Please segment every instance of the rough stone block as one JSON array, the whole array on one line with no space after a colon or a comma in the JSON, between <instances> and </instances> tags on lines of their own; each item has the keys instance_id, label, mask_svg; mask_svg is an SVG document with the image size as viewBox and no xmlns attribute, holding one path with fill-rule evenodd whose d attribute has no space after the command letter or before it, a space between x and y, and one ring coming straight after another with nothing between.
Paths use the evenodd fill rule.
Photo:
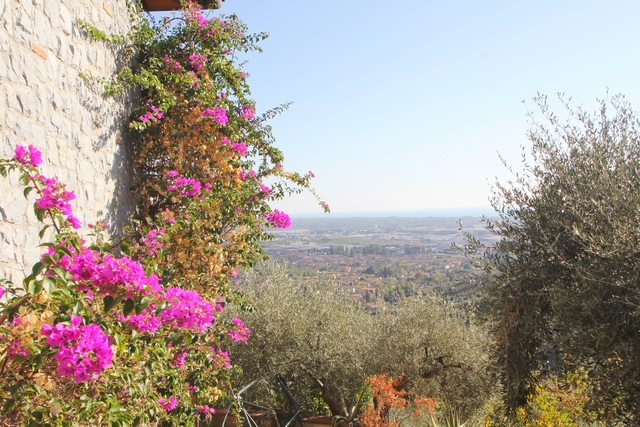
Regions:
<instances>
[{"instance_id":1,"label":"rough stone block","mask_svg":"<svg viewBox=\"0 0 640 427\"><path fill-rule=\"evenodd\" d=\"M71 36L74 24L74 20L68 9L67 5L66 5L61 2L59 6L60 25L63 33Z\"/></svg>"}]
</instances>

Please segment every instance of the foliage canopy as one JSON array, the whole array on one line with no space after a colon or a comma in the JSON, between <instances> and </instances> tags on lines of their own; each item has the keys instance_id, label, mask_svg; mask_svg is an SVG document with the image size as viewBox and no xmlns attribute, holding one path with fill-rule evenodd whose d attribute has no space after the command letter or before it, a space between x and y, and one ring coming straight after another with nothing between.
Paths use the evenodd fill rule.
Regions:
<instances>
[{"instance_id":1,"label":"foliage canopy","mask_svg":"<svg viewBox=\"0 0 640 427\"><path fill-rule=\"evenodd\" d=\"M545 122L539 123L532 114L532 127L528 135L531 145L530 156L523 155L523 172L514 174L513 181L496 184L492 203L499 216L498 220L487 220L487 228L499 238L497 242L486 246L469 236L467 251L474 254L482 272L476 279L485 290L484 309L497 341L496 356L501 366L505 403L511 409L524 405L532 396L539 381L545 374L586 368L591 384L591 404L603 418L635 425L640 417L640 281L640 124L637 115L621 95L599 102L599 110L592 115L580 108L574 109L560 97L568 117L566 122L550 111L546 97L540 96L535 99Z\"/></svg>"}]
</instances>

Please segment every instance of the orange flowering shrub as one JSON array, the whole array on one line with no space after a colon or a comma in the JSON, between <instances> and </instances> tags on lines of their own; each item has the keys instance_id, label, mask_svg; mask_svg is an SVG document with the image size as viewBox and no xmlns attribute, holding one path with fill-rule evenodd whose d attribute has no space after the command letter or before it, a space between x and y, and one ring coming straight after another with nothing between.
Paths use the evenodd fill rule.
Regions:
<instances>
[{"instance_id":1,"label":"orange flowering shrub","mask_svg":"<svg viewBox=\"0 0 640 427\"><path fill-rule=\"evenodd\" d=\"M403 420L416 417L420 418L426 415L425 411L432 415L437 405L436 401L432 399L419 396L412 396L401 386L404 376L394 379L389 377L385 374L368 377L368 383L371 389L373 396L373 401L366 408L360 419L364 427L399 427ZM393 420L391 419L390 414L391 410L394 410Z\"/></svg>"},{"instance_id":2,"label":"orange flowering shrub","mask_svg":"<svg viewBox=\"0 0 640 427\"><path fill-rule=\"evenodd\" d=\"M163 279L212 296L225 295L230 277L235 277L239 268L249 267L265 257L260 242L271 238L268 228L287 228L291 222L286 213L271 209L269 203L305 189L315 194L309 185L313 172L302 174L283 169L283 154L275 145L271 129L266 122L287 107L282 105L259 116L247 82L247 74L237 62L237 53L261 50L257 45L267 34L249 34L245 25L235 16L209 18L193 3L183 2L183 13L158 21L142 19L132 37L137 64L118 73L110 88L132 86L140 90L141 100L129 124L133 137L134 190L137 197L136 222L132 230L133 239L138 242L130 250L135 257L148 256L150 235L155 266ZM324 210L328 211L327 203L318 201Z\"/></svg>"}]
</instances>

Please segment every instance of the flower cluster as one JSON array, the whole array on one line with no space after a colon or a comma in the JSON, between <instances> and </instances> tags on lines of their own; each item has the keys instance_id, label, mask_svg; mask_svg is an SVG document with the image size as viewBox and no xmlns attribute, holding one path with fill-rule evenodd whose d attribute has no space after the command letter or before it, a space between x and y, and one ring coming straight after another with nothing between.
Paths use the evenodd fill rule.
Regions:
<instances>
[{"instance_id":1,"label":"flower cluster","mask_svg":"<svg viewBox=\"0 0 640 427\"><path fill-rule=\"evenodd\" d=\"M250 105L243 105L240 110L240 115L244 120L253 119L255 116L255 107L254 107Z\"/></svg>"},{"instance_id":2,"label":"flower cluster","mask_svg":"<svg viewBox=\"0 0 640 427\"><path fill-rule=\"evenodd\" d=\"M172 58L165 54L163 58L163 60L166 66L170 71L175 73L179 73L182 71L182 67L180 62Z\"/></svg>"},{"instance_id":3,"label":"flower cluster","mask_svg":"<svg viewBox=\"0 0 640 427\"><path fill-rule=\"evenodd\" d=\"M17 145L15 149L15 154L13 158L23 165L34 167L36 167L42 163L41 152L37 148L30 144L28 147Z\"/></svg>"},{"instance_id":4,"label":"flower cluster","mask_svg":"<svg viewBox=\"0 0 640 427\"><path fill-rule=\"evenodd\" d=\"M175 396L171 396L167 399L161 398L158 401L159 405L163 407L167 412L169 412L173 410L177 407L179 402L177 398Z\"/></svg>"},{"instance_id":5,"label":"flower cluster","mask_svg":"<svg viewBox=\"0 0 640 427\"><path fill-rule=\"evenodd\" d=\"M202 55L196 54L189 56L189 62L192 67L196 70L200 70L204 66L207 61L207 57Z\"/></svg>"},{"instance_id":6,"label":"flower cluster","mask_svg":"<svg viewBox=\"0 0 640 427\"><path fill-rule=\"evenodd\" d=\"M149 111L145 113L139 117L139 120L146 124L146 123L150 121L154 121L156 122L163 117L164 117L164 113L160 111L156 106L150 105L149 107Z\"/></svg>"},{"instance_id":7,"label":"flower cluster","mask_svg":"<svg viewBox=\"0 0 640 427\"><path fill-rule=\"evenodd\" d=\"M186 290L179 288L168 288L164 296L167 306L158 316L164 323L177 328L188 329L197 332L204 332L213 324L214 318L214 312L219 311L222 307L219 305L214 305L202 298L197 292Z\"/></svg>"},{"instance_id":8,"label":"flower cluster","mask_svg":"<svg viewBox=\"0 0 640 427\"><path fill-rule=\"evenodd\" d=\"M178 171L172 170L168 172L168 177L173 179L172 183L167 186L167 190L172 191L178 191L181 195L189 197L193 197L199 195L202 185L199 181L193 178L189 178L178 176Z\"/></svg>"},{"instance_id":9,"label":"flower cluster","mask_svg":"<svg viewBox=\"0 0 640 427\"><path fill-rule=\"evenodd\" d=\"M76 198L73 192L67 191L64 185L57 182L54 178L50 178L40 175L39 180L43 186L41 190L41 196L35 201L39 209L52 211L65 215L68 222L75 228L80 228L79 220L73 215L70 203L68 203ZM16 156L18 155L16 150Z\"/></svg>"},{"instance_id":10,"label":"flower cluster","mask_svg":"<svg viewBox=\"0 0 640 427\"><path fill-rule=\"evenodd\" d=\"M213 122L223 126L228 122L228 119L225 108L220 106L215 106L213 109L207 108L201 112L201 117L206 118L210 118Z\"/></svg>"},{"instance_id":11,"label":"flower cluster","mask_svg":"<svg viewBox=\"0 0 640 427\"><path fill-rule=\"evenodd\" d=\"M265 219L275 228L283 228L281 229L287 228L291 226L291 222L290 218L287 214L276 209L274 209L273 212L268 213L264 215Z\"/></svg>"},{"instance_id":12,"label":"flower cluster","mask_svg":"<svg viewBox=\"0 0 640 427\"><path fill-rule=\"evenodd\" d=\"M112 365L113 356L108 337L97 324L80 325L83 319L79 316L71 316L71 325L66 325L59 323L54 326L43 324L41 334L48 338L46 342L50 347L60 347L54 358L59 361L58 373L59 377L74 377L77 384L97 378L98 374Z\"/></svg>"},{"instance_id":13,"label":"flower cluster","mask_svg":"<svg viewBox=\"0 0 640 427\"><path fill-rule=\"evenodd\" d=\"M229 369L231 366L230 362L230 358L227 352L221 350L217 350L212 347L208 348L211 352L210 356L214 363L215 367Z\"/></svg>"},{"instance_id":14,"label":"flower cluster","mask_svg":"<svg viewBox=\"0 0 640 427\"><path fill-rule=\"evenodd\" d=\"M155 274L147 275L141 264L126 256L118 258L110 254L102 254L95 250L83 246L78 249L68 249L71 256L63 255L55 265L64 269L70 273L77 285L78 290L85 292L90 297L96 296L103 297L109 296L114 297L123 292L128 299L137 295L158 294L163 292L159 279ZM52 256L56 250L50 246L43 256Z\"/></svg>"},{"instance_id":15,"label":"flower cluster","mask_svg":"<svg viewBox=\"0 0 640 427\"><path fill-rule=\"evenodd\" d=\"M241 319L233 318L232 321L235 327L234 329L229 329L227 332L231 339L237 342L244 342L244 343L248 342L248 335L252 332L249 328L245 326Z\"/></svg>"},{"instance_id":16,"label":"flower cluster","mask_svg":"<svg viewBox=\"0 0 640 427\"><path fill-rule=\"evenodd\" d=\"M140 250L147 256L151 257L155 256L164 246L164 234L166 231L165 227L158 229L154 229L149 231L146 236L141 237L134 245L135 248L145 248Z\"/></svg>"}]
</instances>

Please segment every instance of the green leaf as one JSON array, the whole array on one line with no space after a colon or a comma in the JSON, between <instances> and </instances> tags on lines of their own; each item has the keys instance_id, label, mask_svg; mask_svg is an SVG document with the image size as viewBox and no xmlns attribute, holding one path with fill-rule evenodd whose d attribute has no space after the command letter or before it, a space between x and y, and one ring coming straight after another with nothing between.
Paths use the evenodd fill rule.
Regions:
<instances>
[{"instance_id":1,"label":"green leaf","mask_svg":"<svg viewBox=\"0 0 640 427\"><path fill-rule=\"evenodd\" d=\"M56 288L56 282L53 278L47 277L46 276L43 280L43 286L47 291L49 293L53 292Z\"/></svg>"},{"instance_id":2,"label":"green leaf","mask_svg":"<svg viewBox=\"0 0 640 427\"><path fill-rule=\"evenodd\" d=\"M28 198L28 196L30 193L34 188L29 186L30 187L26 187L23 192L25 198Z\"/></svg>"},{"instance_id":3,"label":"green leaf","mask_svg":"<svg viewBox=\"0 0 640 427\"><path fill-rule=\"evenodd\" d=\"M37 204L35 202L34 205L34 210L36 217L37 218L39 222L43 222L46 211L43 209L39 208Z\"/></svg>"},{"instance_id":4,"label":"green leaf","mask_svg":"<svg viewBox=\"0 0 640 427\"><path fill-rule=\"evenodd\" d=\"M42 262L38 262L33 266L32 271L32 275L35 277L41 274L42 270L46 267L45 266Z\"/></svg>"},{"instance_id":5,"label":"green leaf","mask_svg":"<svg viewBox=\"0 0 640 427\"><path fill-rule=\"evenodd\" d=\"M141 301L136 304L136 314L140 314L143 310L147 308L152 299L152 297L148 296L146 296L140 300Z\"/></svg>"},{"instance_id":6,"label":"green leaf","mask_svg":"<svg viewBox=\"0 0 640 427\"><path fill-rule=\"evenodd\" d=\"M43 282L40 280L31 280L28 285L28 290L32 295L36 295L40 293L42 291L43 287Z\"/></svg>"},{"instance_id":7,"label":"green leaf","mask_svg":"<svg viewBox=\"0 0 640 427\"><path fill-rule=\"evenodd\" d=\"M44 225L42 229L40 230L39 234L39 238L41 239L43 238L46 231L50 226L48 225Z\"/></svg>"},{"instance_id":8,"label":"green leaf","mask_svg":"<svg viewBox=\"0 0 640 427\"><path fill-rule=\"evenodd\" d=\"M73 314L78 315L83 314L85 311L84 306L80 301L76 301L72 310Z\"/></svg>"},{"instance_id":9,"label":"green leaf","mask_svg":"<svg viewBox=\"0 0 640 427\"><path fill-rule=\"evenodd\" d=\"M120 296L115 298L110 296L106 296L103 301L104 305L104 312L106 313L112 310L114 306L122 301L122 296Z\"/></svg>"},{"instance_id":10,"label":"green leaf","mask_svg":"<svg viewBox=\"0 0 640 427\"><path fill-rule=\"evenodd\" d=\"M131 299L127 299L124 304L123 310L123 314L126 315L130 314L134 309L135 307L135 302Z\"/></svg>"}]
</instances>

